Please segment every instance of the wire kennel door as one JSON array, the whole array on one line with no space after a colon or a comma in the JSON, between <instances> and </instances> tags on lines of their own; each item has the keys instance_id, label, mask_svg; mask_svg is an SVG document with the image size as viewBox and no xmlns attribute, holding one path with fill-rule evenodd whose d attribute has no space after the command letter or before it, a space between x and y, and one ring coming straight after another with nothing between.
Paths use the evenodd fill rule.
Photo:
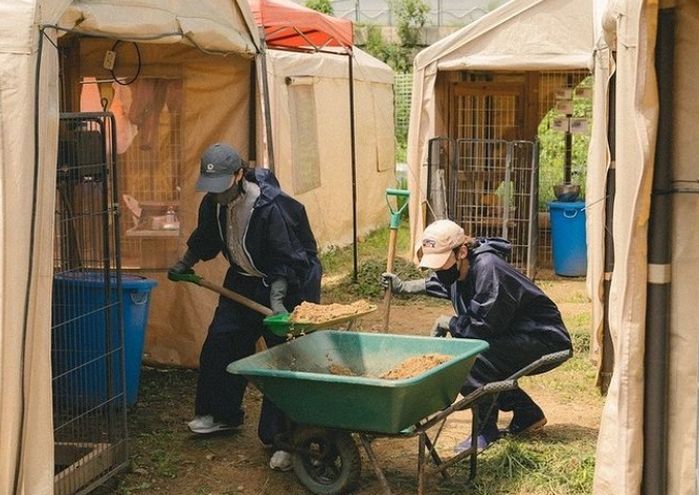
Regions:
<instances>
[{"instance_id":1,"label":"wire kennel door","mask_svg":"<svg viewBox=\"0 0 699 495\"><path fill-rule=\"evenodd\" d=\"M536 267L536 232L538 179L537 174L537 145L529 141L511 141L484 139L461 139L456 141L456 158L453 162L453 169L449 175L450 180L448 185L449 211L453 220L463 226L468 235L475 237L503 237L512 243L511 264L530 278L534 278Z\"/></svg>"},{"instance_id":2,"label":"wire kennel door","mask_svg":"<svg viewBox=\"0 0 699 495\"><path fill-rule=\"evenodd\" d=\"M64 495L88 492L127 464L127 443L123 337L118 197L115 176L115 123L111 113L68 113L60 115L55 223L52 319L52 379L55 464L54 493Z\"/></svg>"}]
</instances>

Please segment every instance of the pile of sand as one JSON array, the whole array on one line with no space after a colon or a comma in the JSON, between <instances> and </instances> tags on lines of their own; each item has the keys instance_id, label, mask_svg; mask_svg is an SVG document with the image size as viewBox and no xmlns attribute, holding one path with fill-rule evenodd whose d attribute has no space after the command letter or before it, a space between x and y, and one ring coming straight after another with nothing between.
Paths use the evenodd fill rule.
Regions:
<instances>
[{"instance_id":1,"label":"pile of sand","mask_svg":"<svg viewBox=\"0 0 699 495\"><path fill-rule=\"evenodd\" d=\"M294 309L290 317L289 321L293 323L306 324L317 324L355 315L366 313L375 309L375 306L364 300L359 300L349 305L336 303L325 305L321 305L304 301Z\"/></svg>"}]
</instances>

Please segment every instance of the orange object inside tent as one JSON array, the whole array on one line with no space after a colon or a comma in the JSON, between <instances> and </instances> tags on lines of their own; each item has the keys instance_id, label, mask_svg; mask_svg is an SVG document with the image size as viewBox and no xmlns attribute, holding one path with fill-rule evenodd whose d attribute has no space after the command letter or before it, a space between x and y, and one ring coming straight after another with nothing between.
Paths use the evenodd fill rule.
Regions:
<instances>
[{"instance_id":1,"label":"orange object inside tent","mask_svg":"<svg viewBox=\"0 0 699 495\"><path fill-rule=\"evenodd\" d=\"M353 26L350 20L337 18L321 13L295 3L290 0L250 0L250 5L254 19L257 25L264 28L265 34L265 40L268 47L286 49L321 50L327 47L340 47L351 48L353 44Z\"/></svg>"}]
</instances>

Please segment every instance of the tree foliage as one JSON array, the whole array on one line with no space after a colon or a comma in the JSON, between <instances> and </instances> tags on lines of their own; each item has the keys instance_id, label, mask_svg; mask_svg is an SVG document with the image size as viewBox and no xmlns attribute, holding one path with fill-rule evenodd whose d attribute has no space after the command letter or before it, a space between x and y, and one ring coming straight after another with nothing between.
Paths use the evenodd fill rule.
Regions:
<instances>
[{"instance_id":1,"label":"tree foliage","mask_svg":"<svg viewBox=\"0 0 699 495\"><path fill-rule=\"evenodd\" d=\"M375 25L367 25L367 40L365 48L372 55L388 64L397 72L404 73L411 72L413 58L420 45L420 31L428 22L429 5L422 0L390 0L391 11L396 20L398 43L388 41L383 38L380 27Z\"/></svg>"},{"instance_id":2,"label":"tree foliage","mask_svg":"<svg viewBox=\"0 0 699 495\"><path fill-rule=\"evenodd\" d=\"M390 8L397 21L396 25L401 47L410 49L416 47L420 40L420 31L427 23L427 15L431 9L423 0L390 0Z\"/></svg>"},{"instance_id":3,"label":"tree foliage","mask_svg":"<svg viewBox=\"0 0 699 495\"><path fill-rule=\"evenodd\" d=\"M329 15L334 15L334 10L332 5L331 0L306 0L305 5L307 7L318 12Z\"/></svg>"}]
</instances>

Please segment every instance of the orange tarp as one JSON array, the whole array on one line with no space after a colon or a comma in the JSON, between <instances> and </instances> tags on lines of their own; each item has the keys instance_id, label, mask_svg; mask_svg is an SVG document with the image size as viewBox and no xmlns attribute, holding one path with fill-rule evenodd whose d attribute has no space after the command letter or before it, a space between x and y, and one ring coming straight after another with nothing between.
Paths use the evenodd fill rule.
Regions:
<instances>
[{"instance_id":1,"label":"orange tarp","mask_svg":"<svg viewBox=\"0 0 699 495\"><path fill-rule=\"evenodd\" d=\"M353 29L351 20L332 17L294 3L290 0L250 0L250 5L256 24L264 28L267 47L286 49L310 49L317 50L327 47L346 47L351 48L353 44Z\"/></svg>"}]
</instances>

